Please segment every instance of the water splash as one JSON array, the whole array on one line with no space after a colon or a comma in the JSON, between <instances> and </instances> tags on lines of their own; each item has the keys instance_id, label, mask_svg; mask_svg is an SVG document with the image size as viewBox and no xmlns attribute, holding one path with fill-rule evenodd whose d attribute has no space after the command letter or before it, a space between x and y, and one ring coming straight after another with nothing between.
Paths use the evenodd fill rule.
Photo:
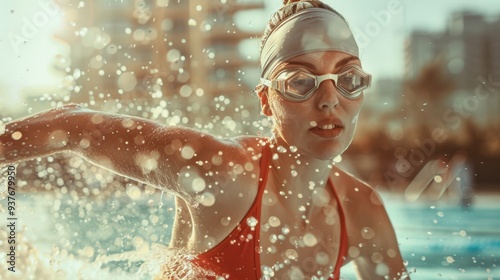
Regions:
<instances>
[{"instance_id":1,"label":"water splash","mask_svg":"<svg viewBox=\"0 0 500 280\"><path fill-rule=\"evenodd\" d=\"M161 190L163 191L161 191L160 200L158 204L158 207L159 209L162 208L163 204L164 206L163 202L163 198L165 191Z\"/></svg>"},{"instance_id":2,"label":"water splash","mask_svg":"<svg viewBox=\"0 0 500 280\"><path fill-rule=\"evenodd\" d=\"M65 271L61 270L57 263L46 260L32 244L28 240L25 236L25 229L23 228L17 230L16 237L16 245L15 272L10 271L8 270L9 264L7 261L0 262L0 279L10 279L14 280L31 279L64 279L67 274ZM7 242L0 242L0 252L9 252L11 244ZM1 240L7 240L8 232L4 229L0 227L0 236Z\"/></svg>"},{"instance_id":3,"label":"water splash","mask_svg":"<svg viewBox=\"0 0 500 280\"><path fill-rule=\"evenodd\" d=\"M195 265L192 261L197 256L182 249L171 248L158 244L153 244L150 251L145 257L145 261L141 266L138 272L138 275L143 276L153 276L155 280L168 279L203 279L207 277L216 277L217 275L213 272Z\"/></svg>"}]
</instances>

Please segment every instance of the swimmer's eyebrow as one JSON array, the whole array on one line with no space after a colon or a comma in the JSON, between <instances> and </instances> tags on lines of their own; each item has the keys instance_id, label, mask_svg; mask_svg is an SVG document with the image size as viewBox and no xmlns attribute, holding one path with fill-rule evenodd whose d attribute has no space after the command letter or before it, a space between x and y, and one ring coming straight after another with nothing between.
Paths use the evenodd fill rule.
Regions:
<instances>
[{"instance_id":1,"label":"swimmer's eyebrow","mask_svg":"<svg viewBox=\"0 0 500 280\"><path fill-rule=\"evenodd\" d=\"M359 58L354 56L350 56L348 57L347 57L337 62L338 63L334 66L337 68L341 68L349 63L349 62L357 60L359 61Z\"/></svg>"},{"instance_id":2,"label":"swimmer's eyebrow","mask_svg":"<svg viewBox=\"0 0 500 280\"><path fill-rule=\"evenodd\" d=\"M352 61L359 61L359 58L354 56L350 56L341 60L336 63L335 68L338 69L343 67ZM304 66L312 70L317 70L317 68L315 64L305 61L292 61L285 64L290 65L295 65Z\"/></svg>"}]
</instances>

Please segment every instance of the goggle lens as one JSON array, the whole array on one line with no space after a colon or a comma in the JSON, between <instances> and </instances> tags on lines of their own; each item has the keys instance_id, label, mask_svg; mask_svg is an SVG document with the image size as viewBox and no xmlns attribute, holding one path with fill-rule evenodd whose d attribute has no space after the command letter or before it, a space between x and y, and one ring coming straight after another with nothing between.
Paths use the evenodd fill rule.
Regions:
<instances>
[{"instance_id":1,"label":"goggle lens","mask_svg":"<svg viewBox=\"0 0 500 280\"><path fill-rule=\"evenodd\" d=\"M339 74L327 74L319 76L314 75L306 71L298 69L287 69L278 74L277 78L273 81L262 79L263 83L278 90L285 99L298 102L306 100L311 97L314 92L324 80L333 79L336 87L341 94L347 98L352 99L358 98L361 95L362 91L370 87L371 81L371 75L366 73L358 66L349 66L341 71Z\"/></svg>"}]
</instances>

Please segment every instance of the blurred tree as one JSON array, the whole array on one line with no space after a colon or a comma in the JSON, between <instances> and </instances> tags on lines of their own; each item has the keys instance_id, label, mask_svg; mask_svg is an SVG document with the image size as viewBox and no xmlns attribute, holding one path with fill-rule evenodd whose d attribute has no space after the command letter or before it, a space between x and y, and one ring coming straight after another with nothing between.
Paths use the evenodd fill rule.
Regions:
<instances>
[{"instance_id":1,"label":"blurred tree","mask_svg":"<svg viewBox=\"0 0 500 280\"><path fill-rule=\"evenodd\" d=\"M413 93L417 100L428 101L435 101L440 102L452 93L455 89L455 85L452 78L445 69L445 61L438 58L423 67L418 76L414 79L407 82L408 89Z\"/></svg>"}]
</instances>

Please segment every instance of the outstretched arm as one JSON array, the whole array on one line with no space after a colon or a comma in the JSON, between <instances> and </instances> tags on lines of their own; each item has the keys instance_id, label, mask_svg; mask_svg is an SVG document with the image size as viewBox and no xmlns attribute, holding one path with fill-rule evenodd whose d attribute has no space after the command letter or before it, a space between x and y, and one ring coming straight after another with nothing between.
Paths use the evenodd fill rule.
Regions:
<instances>
[{"instance_id":1,"label":"outstretched arm","mask_svg":"<svg viewBox=\"0 0 500 280\"><path fill-rule=\"evenodd\" d=\"M168 127L149 120L135 117L103 113L90 110L77 105L67 105L53 109L6 124L6 131L0 137L0 163L10 163L40 157L59 152L68 151L75 152L95 164L136 180L149 184L174 188L176 184L175 179L183 167L187 167L193 170L200 169L213 161L214 155L220 157L216 161L223 161L230 157L233 162L241 158L243 150L237 142L225 142L197 131L179 127ZM225 153L219 155L220 150Z\"/></svg>"}]
</instances>

